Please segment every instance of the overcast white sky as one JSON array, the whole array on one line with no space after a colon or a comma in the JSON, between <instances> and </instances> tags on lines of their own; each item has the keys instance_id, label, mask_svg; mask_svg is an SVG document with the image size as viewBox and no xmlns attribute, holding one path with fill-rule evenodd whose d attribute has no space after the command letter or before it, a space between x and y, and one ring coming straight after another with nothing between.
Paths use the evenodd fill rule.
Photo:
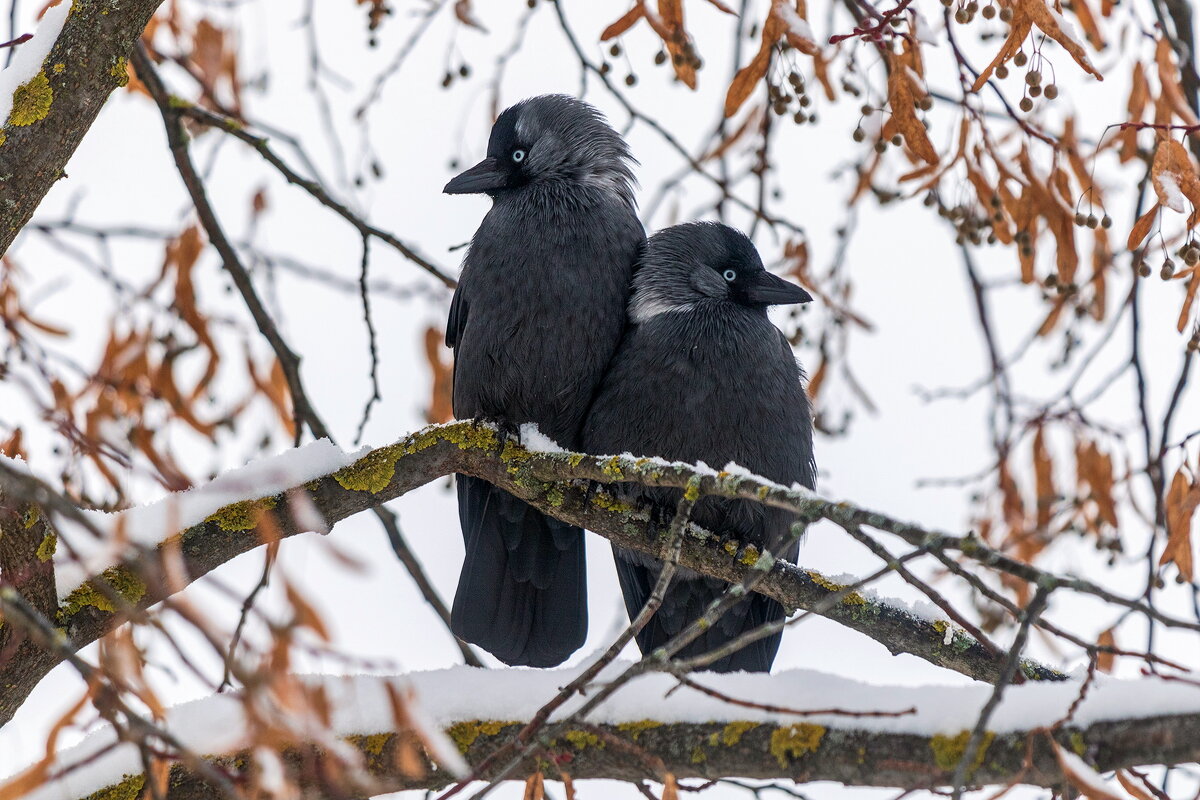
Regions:
<instances>
[{"instance_id":1,"label":"overcast white sky","mask_svg":"<svg viewBox=\"0 0 1200 800\"><path fill-rule=\"evenodd\" d=\"M957 250L946 228L917 202L879 208L864 202L847 256L855 282L854 307L876 324L873 334L853 333L852 365L879 411L865 414L839 384L825 401L857 410L848 436L817 439L821 491L937 527L961 531L967 524L967 493L959 487L916 489L918 479L969 475L987 467L986 392L965 401L924 402L914 389L965 386L985 373L986 359ZM364 129L352 111L415 25L406 1L378 32L379 48L367 48L364 17L350 2L317 4L316 28L324 58L353 88L330 82L335 121L347 147L346 171L360 171L360 139L366 135L381 158L383 176L360 189L338 188L372 219L455 270L465 243L487 209L487 198L442 196L453 158L466 165L482 156L490 123L488 83L496 55L509 45L517 3L476 3L488 35L456 26L447 10L439 15L399 76L387 84ZM284 544L278 570L310 592L344 651L402 672L456 664L458 652L393 556L375 518L363 515L340 524L328 539L306 535ZM145 97L116 93L37 215L56 220L72 206L79 220L181 229L190 209L168 152L158 112ZM223 220L238 241L246 236L252 192L266 184L271 210L258 224L257 241L268 251L291 254L354 279L362 246L354 229L274 177L251 150L208 132L195 145ZM357 297L284 274L270 294L318 409L348 448L369 390L366 339ZM237 20L242 32L242 73L269 73L269 91L246 94L249 114L300 136L327 176L339 175L308 83L306 42L299 7L254 0L242 3L182 2L185 13ZM856 155L849 140L860 103L819 101L820 126L788 127L777 141L786 213L806 227L815 264L828 265L846 212L847 176L833 173ZM420 426L429 388L420 337L427 324L443 324L449 296L438 289L405 302L376 298L383 396L366 431L366 443L385 444ZM730 71L728 21L706 3L688 2L690 26L706 63L698 93L685 92L649 63L658 45L641 29L625 38L641 81L630 97L660 118L692 149L703 140L716 118ZM67 348L86 364L96 359L112 311L102 284L28 231L12 250L43 315L76 331ZM817 619L788 631L775 670L804 667L883 684L964 684L966 679L907 656L891 657L881 645ZM395 502L404 531L447 600L456 584L462 545L449 481L438 481ZM504 103L544 92L579 93L579 76L548 5L532 17L525 50L511 61L502 86ZM60 668L48 678L0 735L0 775L39 755L47 724L81 689L76 675ZM1147 281L1153 407L1161 408L1183 341L1173 333L1179 286ZM605 540L589 538L591 634L573 664L602 647L626 620ZM1078 79L1078 69L1055 50L1062 107L1086 108L1084 133L1093 137L1123 108L1124 68L1100 86ZM800 554L801 563L829 573L865 573L878 566L872 556L832 526L815 526ZM53 479L52 436L9 385L0 383L0 424L24 426L36 470ZM997 310L1002 348L1011 353L1044 313L1028 289L1013 288L996 295L1013 300ZM643 187L654 188L681 163L653 131L636 124L629 132ZM248 411L240 437L227 437L216 464L203 455L190 471L195 475L243 463L271 418L265 407ZM161 648L152 649L155 683L170 700L193 699L206 691ZM599 31L625 9L624 4L566 2L577 35L594 52ZM161 267L160 246L118 241L112 250L123 278L144 281ZM219 262L210 255L201 270L200 303L213 313L245 318L238 295L223 293ZM1051 616L1088 638L1113 623L1114 613L1080 600L1055 605ZM1051 396L1064 377L1048 371L1059 341L1036 345L1017 373L1040 395ZM372 275L397 283L433 287L413 266L382 245L373 245ZM1096 416L1132 432L1131 386L1123 379L1096 405ZM221 583L247 591L256 580L263 554L251 552L215 572ZM688 218L709 196L701 184L689 184L686 193L647 224L653 228ZM1103 562L1086 547L1069 544L1053 557L1056 568L1088 570ZM237 607L201 580L188 594L233 624ZM979 258L988 276L1008 279L1017 273L1011 253L987 252ZM465 56L474 75L449 93L438 86L449 58L455 68ZM928 64L933 86L954 91L944 46ZM594 80L586 96L622 127L627 118ZM583 787L581 797L638 797L633 788L594 784ZM1092 370L1085 386L1094 386L1124 354L1119 350ZM850 791L826 784L805 787L810 796L833 799ZM21 0L18 30L30 30L37 3ZM1193 664L1200 656L1195 640L1179 642L1174 654ZM1128 264L1121 260L1109 302L1124 295ZM760 234L759 244L768 263L778 257L779 242ZM951 116L935 115L934 138L951 135ZM1140 567L1125 570L1127 593L1140 591ZM1181 414L1180 431L1193 429L1198 415L1193 407ZM813 13L818 37L830 34L823 9ZM357 572L329 554L333 548L363 564ZM304 668L345 671L343 663L313 661ZM911 598L908 588L891 581L879 589ZM1035 639L1036 655L1054 661L1057 654ZM1123 232L1128 208L1112 209ZM724 788L705 797L746 796ZM513 786L496 797L521 796ZM161 494L147 485L146 501Z\"/></svg>"}]
</instances>

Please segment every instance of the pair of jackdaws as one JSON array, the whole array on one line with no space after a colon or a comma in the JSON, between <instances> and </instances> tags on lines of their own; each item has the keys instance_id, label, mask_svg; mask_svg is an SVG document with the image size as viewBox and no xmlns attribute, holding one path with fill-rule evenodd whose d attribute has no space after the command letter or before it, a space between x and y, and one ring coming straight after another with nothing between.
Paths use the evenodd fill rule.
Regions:
<instances>
[{"instance_id":1,"label":"pair of jackdaws","mask_svg":"<svg viewBox=\"0 0 1200 800\"><path fill-rule=\"evenodd\" d=\"M457 417L494 421L510 434L530 422L563 447L598 454L630 453L722 467L730 461L776 482L815 486L810 410L799 367L783 334L767 318L768 305L809 302L808 292L766 271L750 239L721 223L689 223L668 228L647 239L635 211L633 159L625 141L592 106L567 96L539 96L503 111L491 131L486 159L447 183L446 193L487 193L494 202L471 242L448 319L447 342L456 351L452 406ZM584 533L475 477L458 476L458 499L466 553L451 617L455 634L486 649L509 665L557 666L584 643L587 627ZM731 541L761 547L785 541L795 517L786 511L740 500L704 497L693 507L691 521ZM636 639L648 654L696 620L729 585L681 568L658 611ZM712 651L754 627L783 618L779 602L750 594L676 655L684 658ZM635 618L651 594L662 563L633 551L613 548L627 611ZM756 641L710 665L714 670L769 670L780 641L780 633ZM614 491L667 519L676 509L681 490L621 484ZM779 555L795 560L795 541Z\"/></svg>"}]
</instances>

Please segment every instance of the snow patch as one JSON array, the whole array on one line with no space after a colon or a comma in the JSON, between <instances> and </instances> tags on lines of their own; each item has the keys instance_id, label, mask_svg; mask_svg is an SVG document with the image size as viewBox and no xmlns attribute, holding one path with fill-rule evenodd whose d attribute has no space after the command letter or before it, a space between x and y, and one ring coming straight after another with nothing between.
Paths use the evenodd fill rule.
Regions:
<instances>
[{"instance_id":1,"label":"snow patch","mask_svg":"<svg viewBox=\"0 0 1200 800\"><path fill-rule=\"evenodd\" d=\"M795 9L787 2L775 2L774 13L788 26L790 33L816 45L816 39L808 22L799 16Z\"/></svg>"},{"instance_id":2,"label":"snow patch","mask_svg":"<svg viewBox=\"0 0 1200 800\"><path fill-rule=\"evenodd\" d=\"M64 599L89 578L120 562L128 544L151 547L189 527L198 524L219 509L232 503L274 495L345 467L367 452L369 448L353 453L346 453L327 439L322 439L288 451L252 462L244 467L226 472L207 484L188 491L172 494L156 502L117 513L84 512L94 527L106 535L99 540L77 522L59 519L59 527L67 546L60 544L54 559L59 600ZM314 508L301 506L295 515L297 523L317 532L325 532L326 525Z\"/></svg>"},{"instance_id":3,"label":"snow patch","mask_svg":"<svg viewBox=\"0 0 1200 800\"><path fill-rule=\"evenodd\" d=\"M32 38L16 46L12 61L7 68L0 70L0 124L4 124L12 110L14 92L40 72L42 65L59 36L72 5L73 0L63 0L58 5L46 10Z\"/></svg>"},{"instance_id":4,"label":"snow patch","mask_svg":"<svg viewBox=\"0 0 1200 800\"><path fill-rule=\"evenodd\" d=\"M909 7L915 15L914 33L915 37L920 43L934 47L938 47L941 43L937 33L941 28L940 24L936 29L915 5Z\"/></svg>"},{"instance_id":5,"label":"snow patch","mask_svg":"<svg viewBox=\"0 0 1200 800\"><path fill-rule=\"evenodd\" d=\"M1157 183L1161 190L1160 195L1167 207L1178 213L1185 213L1187 206L1187 201L1174 174L1163 170L1157 177Z\"/></svg>"},{"instance_id":6,"label":"snow patch","mask_svg":"<svg viewBox=\"0 0 1200 800\"><path fill-rule=\"evenodd\" d=\"M799 719L828 727L920 735L955 734L973 727L993 688L980 682L964 686L879 686L810 670L791 670L772 675L745 673L696 675L699 684L738 698L779 698L789 708L801 710L898 711L916 707L917 713L891 717L850 717L835 714L797 715L759 710L730 704L678 684L672 676L651 673L634 679L588 717L591 722L616 724L652 718L665 723L702 723L741 720L789 725ZM453 745L441 739L439 731L454 723L470 720L527 720L585 667L553 670L500 669L486 670L462 666L402 676L304 676L307 685L324 687L332 714L331 733L335 736L382 733L394 729L388 688L413 699L411 717L424 733L435 737L438 757L451 770L466 770ZM1100 674L1075 713L1073 724L1083 728L1099 721L1200 713L1200 690L1190 684L1150 677L1124 681ZM121 744L103 754L116 740L111 728L101 728L78 745L58 754L55 773L74 764L79 766L25 796L24 800L76 800L142 770L138 751L133 744ZM242 704L234 695L217 695L169 709L165 724L191 751L215 755L232 753L249 746ZM1008 688L989 722L989 729L1001 734L1051 725L1064 717L1080 694L1080 680L1057 683L1030 682ZM599 676L600 683L613 679L631 664L616 661ZM558 719L576 710L585 699L576 697L564 704L551 718Z\"/></svg>"},{"instance_id":7,"label":"snow patch","mask_svg":"<svg viewBox=\"0 0 1200 800\"><path fill-rule=\"evenodd\" d=\"M553 440L541 432L536 423L525 423L519 426L519 435L521 443L528 451L544 453L564 453L568 451Z\"/></svg>"}]
</instances>

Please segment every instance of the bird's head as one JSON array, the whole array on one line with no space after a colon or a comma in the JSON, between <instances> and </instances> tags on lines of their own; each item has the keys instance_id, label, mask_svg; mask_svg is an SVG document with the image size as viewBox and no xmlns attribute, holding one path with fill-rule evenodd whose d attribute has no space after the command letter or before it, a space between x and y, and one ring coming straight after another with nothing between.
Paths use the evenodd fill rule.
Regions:
<instances>
[{"instance_id":1,"label":"bird's head","mask_svg":"<svg viewBox=\"0 0 1200 800\"><path fill-rule=\"evenodd\" d=\"M634 180L631 167L635 163L624 140L607 122L601 113L589 104L565 95L542 95L525 100L505 110L493 124L486 158L450 181L443 190L449 194L487 193L492 196L537 184L560 182L593 186L615 192L632 205Z\"/></svg>"},{"instance_id":2,"label":"bird's head","mask_svg":"<svg viewBox=\"0 0 1200 800\"><path fill-rule=\"evenodd\" d=\"M665 313L690 311L725 303L763 312L768 306L809 302L813 299L808 292L766 270L754 245L743 233L723 224L708 222L697 222L673 226L657 233L647 241L634 278L629 313L633 322L640 323Z\"/></svg>"}]
</instances>

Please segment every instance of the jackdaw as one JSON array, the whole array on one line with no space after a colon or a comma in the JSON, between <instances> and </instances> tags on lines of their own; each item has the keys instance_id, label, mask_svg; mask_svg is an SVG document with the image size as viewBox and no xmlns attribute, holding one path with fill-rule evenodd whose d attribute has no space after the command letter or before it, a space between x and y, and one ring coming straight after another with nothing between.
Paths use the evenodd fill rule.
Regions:
<instances>
[{"instance_id":1,"label":"jackdaw","mask_svg":"<svg viewBox=\"0 0 1200 800\"><path fill-rule=\"evenodd\" d=\"M495 422L504 435L514 435L522 423L536 423L543 433L565 447L578 448L581 425L606 366L619 342L625 322L630 277L645 234L635 211L633 159L625 142L596 109L569 96L551 95L529 98L505 110L493 125L485 159L447 183L446 194L487 193L494 202L472 240L450 310L446 340L455 353L452 406L456 417ZM458 637L479 645L507 664L546 667L559 664L584 643L587 629L585 549L582 530L542 514L515 497L479 479L460 475L457 480L459 511L466 552L452 611L452 629Z\"/></svg>"},{"instance_id":2,"label":"jackdaw","mask_svg":"<svg viewBox=\"0 0 1200 800\"><path fill-rule=\"evenodd\" d=\"M627 328L584 425L583 443L586 452L604 454L630 453L722 467L731 462L775 482L815 487L810 407L797 361L783 333L768 320L767 306L810 302L809 293L765 270L752 241L732 228L717 223L689 223L662 230L648 240L634 277ZM784 542L795 516L789 512L748 501L706 497L695 504L691 521L741 546L774 547ZM651 653L696 620L729 585L680 567L657 613L636 637L642 653ZM754 627L783 618L783 607L776 601L755 593L733 607L718 622L677 654L684 658L710 652ZM614 556L627 610L631 619L641 610L657 581L661 561L614 545ZM782 637L777 632L716 661L708 669L719 671L769 671ZM681 497L678 489L622 485L616 490L623 499L648 504L658 519L669 518ZM795 561L798 542L774 554Z\"/></svg>"}]
</instances>

